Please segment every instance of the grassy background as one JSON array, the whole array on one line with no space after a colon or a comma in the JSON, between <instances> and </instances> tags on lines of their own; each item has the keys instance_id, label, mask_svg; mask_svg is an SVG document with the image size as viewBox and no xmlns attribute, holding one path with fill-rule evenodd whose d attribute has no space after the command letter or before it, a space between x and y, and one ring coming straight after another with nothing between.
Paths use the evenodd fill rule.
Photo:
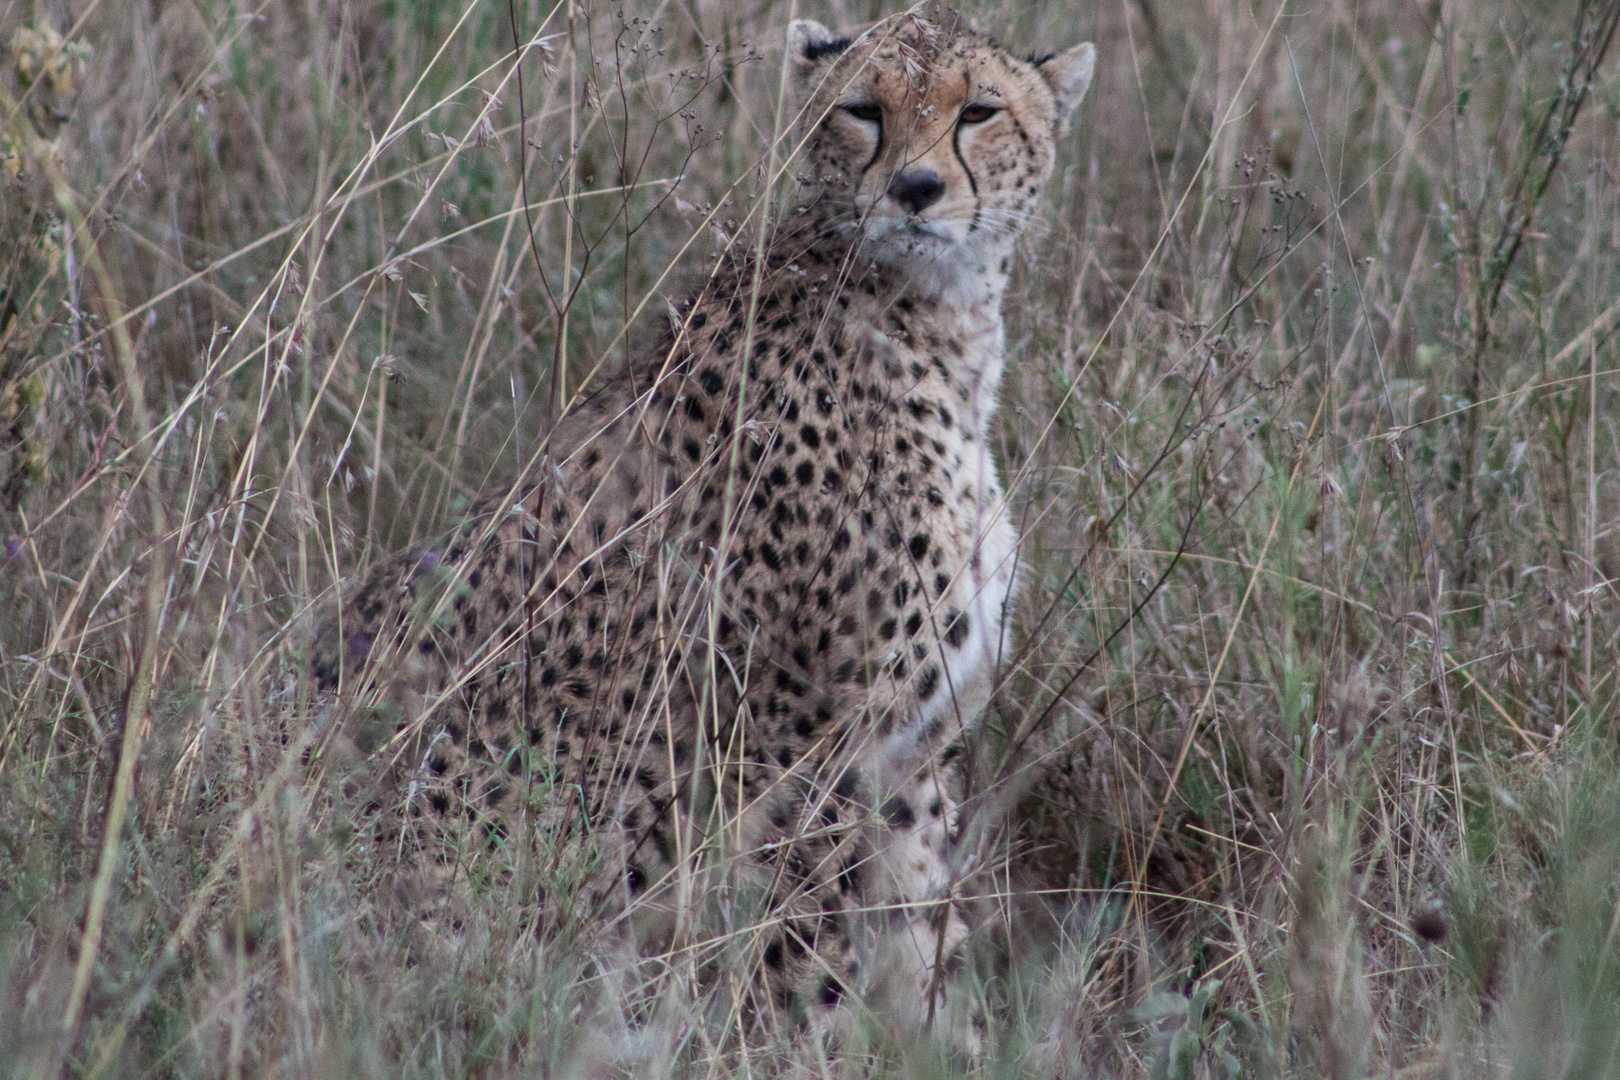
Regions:
<instances>
[{"instance_id":1,"label":"grassy background","mask_svg":"<svg viewBox=\"0 0 1620 1080\"><path fill-rule=\"evenodd\" d=\"M1011 287L1000 452L1027 540L1017 649L970 761L977 932L955 990L987 1018L987 1075L1603 1076L1620 1068L1620 766L1615 743L1620 507L1615 325L1620 312L1620 86L1612 0L1058 3L960 7L1018 50L1097 41L1100 67ZM0 8L0 284L0 1066L22 1075L574 1075L604 1052L579 1010L612 1007L589 939L535 932L513 888L480 892L477 946L427 955L374 920L343 801L306 762L325 721L301 667L315 609L377 556L422 542L479 492L516 474L558 400L625 355L765 203L787 5L714 0L537 3L9 3ZM637 1029L639 1068L721 1075L853 1069L786 1042L760 1048L736 1037L722 976L687 980L676 962L635 990L673 1003ZM872 1035L842 1051L882 1075L945 1076L969 1064ZM881 4L803 1L799 13L849 27L887 12ZM512 63L514 27L528 47L521 98Z\"/></svg>"}]
</instances>

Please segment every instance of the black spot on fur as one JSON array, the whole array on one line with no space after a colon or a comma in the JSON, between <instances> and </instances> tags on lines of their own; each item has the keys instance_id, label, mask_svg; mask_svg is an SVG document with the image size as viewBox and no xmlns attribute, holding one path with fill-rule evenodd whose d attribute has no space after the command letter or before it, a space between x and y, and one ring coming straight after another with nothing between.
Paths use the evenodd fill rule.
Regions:
<instances>
[{"instance_id":1,"label":"black spot on fur","mask_svg":"<svg viewBox=\"0 0 1620 1080\"><path fill-rule=\"evenodd\" d=\"M919 701L925 702L929 700L938 688L939 678L939 671L937 667L929 666L920 676L917 693Z\"/></svg>"},{"instance_id":2,"label":"black spot on fur","mask_svg":"<svg viewBox=\"0 0 1620 1080\"><path fill-rule=\"evenodd\" d=\"M891 827L899 829L911 828L917 822L911 806L899 797L889 799L881 809L885 820Z\"/></svg>"}]
</instances>

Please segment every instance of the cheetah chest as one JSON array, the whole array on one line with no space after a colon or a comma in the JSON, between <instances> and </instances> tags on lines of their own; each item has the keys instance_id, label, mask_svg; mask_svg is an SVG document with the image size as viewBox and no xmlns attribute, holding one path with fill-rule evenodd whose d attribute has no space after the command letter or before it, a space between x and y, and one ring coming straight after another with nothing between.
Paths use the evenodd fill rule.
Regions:
<instances>
[{"instance_id":1,"label":"cheetah chest","mask_svg":"<svg viewBox=\"0 0 1620 1080\"><path fill-rule=\"evenodd\" d=\"M891 732L882 758L907 759L931 752L973 724L988 703L998 666L1007 650L1009 608L1017 586L1016 529L1009 514L990 438L1004 360L1001 319L943 320L944 339L918 342L931 357L947 352L953 361L917 384L917 395L934 403L932 434L942 446L937 500L929 500L919 522L938 558L924 583L935 633L931 657L918 659L913 711Z\"/></svg>"}]
</instances>

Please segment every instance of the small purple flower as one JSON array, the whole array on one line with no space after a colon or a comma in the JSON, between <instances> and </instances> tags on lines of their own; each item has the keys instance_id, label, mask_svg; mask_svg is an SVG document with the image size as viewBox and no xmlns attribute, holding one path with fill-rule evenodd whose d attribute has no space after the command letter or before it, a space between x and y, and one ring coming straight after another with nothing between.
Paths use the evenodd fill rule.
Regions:
<instances>
[{"instance_id":1,"label":"small purple flower","mask_svg":"<svg viewBox=\"0 0 1620 1080\"><path fill-rule=\"evenodd\" d=\"M5 555L7 559L15 559L21 556L23 551L24 543L23 539L19 537L8 537L5 543Z\"/></svg>"},{"instance_id":2,"label":"small purple flower","mask_svg":"<svg viewBox=\"0 0 1620 1080\"><path fill-rule=\"evenodd\" d=\"M348 651L351 658L357 659L366 657L372 649L373 641L372 636L358 632L348 638Z\"/></svg>"}]
</instances>

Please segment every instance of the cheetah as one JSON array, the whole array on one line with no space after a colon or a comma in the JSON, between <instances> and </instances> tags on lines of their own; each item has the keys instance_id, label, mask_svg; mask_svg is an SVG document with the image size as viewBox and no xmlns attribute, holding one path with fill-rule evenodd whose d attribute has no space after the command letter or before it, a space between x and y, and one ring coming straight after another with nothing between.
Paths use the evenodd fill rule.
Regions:
<instances>
[{"instance_id":1,"label":"cheetah","mask_svg":"<svg viewBox=\"0 0 1620 1080\"><path fill-rule=\"evenodd\" d=\"M567 407L523 477L475 507L442 544L383 563L318 635L313 671L320 685L357 711L391 702L391 736L372 752L388 765L392 809L421 866L436 864L434 830L467 829L494 853L533 785L551 792L542 827L586 832L607 853L577 902L634 931L641 950L667 950L685 926L681 906L724 850L765 907L751 927L759 1011L800 1016L887 985L899 1008L931 1008L940 969L968 934L952 896L965 869L954 849L954 752L989 703L1016 585L1016 534L989 444L1005 356L1001 307L1015 245L1053 168L1059 140L1093 76L1093 45L1021 60L981 35L906 14L845 37L807 20L788 28L786 61L797 117L796 201L757 249L723 257L698 294L674 308L657 346Z\"/></svg>"}]
</instances>

